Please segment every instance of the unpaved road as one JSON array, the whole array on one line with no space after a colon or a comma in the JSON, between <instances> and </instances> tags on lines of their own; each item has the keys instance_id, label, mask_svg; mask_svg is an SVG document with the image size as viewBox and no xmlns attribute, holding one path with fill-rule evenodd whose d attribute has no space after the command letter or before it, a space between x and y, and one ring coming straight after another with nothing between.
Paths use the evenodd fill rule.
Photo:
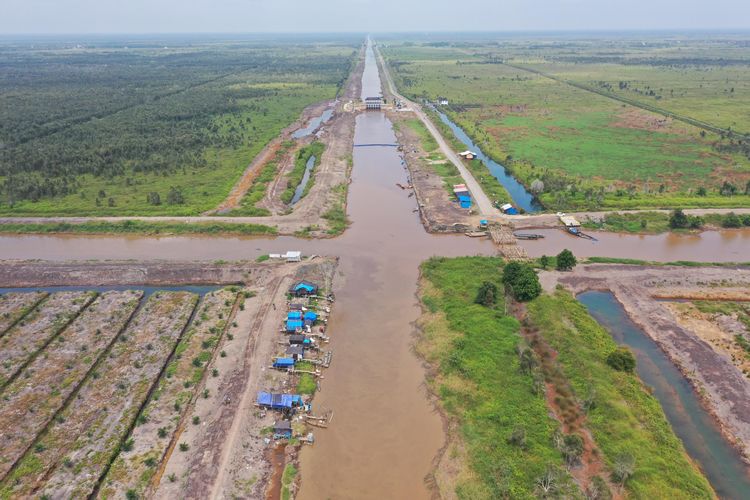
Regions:
<instances>
[{"instance_id":1,"label":"unpaved road","mask_svg":"<svg viewBox=\"0 0 750 500\"><path fill-rule=\"evenodd\" d=\"M437 142L442 152L448 160L455 165L465 182L482 216L500 216L502 212L495 208L490 200L484 192L479 184L431 121L425 114L417 103L410 101L397 92L388 68L384 61L378 48L374 45L374 49L380 66L381 73L385 78L390 94L406 103L411 111L421 120Z\"/></svg>"}]
</instances>

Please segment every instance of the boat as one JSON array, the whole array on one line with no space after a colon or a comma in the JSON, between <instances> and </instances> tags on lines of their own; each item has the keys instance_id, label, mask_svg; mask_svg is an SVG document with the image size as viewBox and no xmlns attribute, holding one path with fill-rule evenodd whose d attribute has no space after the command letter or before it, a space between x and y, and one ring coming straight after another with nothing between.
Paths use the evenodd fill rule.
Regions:
<instances>
[{"instance_id":1,"label":"boat","mask_svg":"<svg viewBox=\"0 0 750 500\"><path fill-rule=\"evenodd\" d=\"M514 233L514 235L517 239L526 240L534 240L541 239L545 237L543 234L527 233Z\"/></svg>"}]
</instances>

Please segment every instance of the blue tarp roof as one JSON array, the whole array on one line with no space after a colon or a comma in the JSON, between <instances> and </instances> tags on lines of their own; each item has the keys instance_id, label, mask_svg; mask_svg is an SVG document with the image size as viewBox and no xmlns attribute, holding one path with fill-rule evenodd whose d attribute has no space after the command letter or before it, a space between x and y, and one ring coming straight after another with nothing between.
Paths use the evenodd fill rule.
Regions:
<instances>
[{"instance_id":1,"label":"blue tarp roof","mask_svg":"<svg viewBox=\"0 0 750 500\"><path fill-rule=\"evenodd\" d=\"M299 282L301 283L296 284L293 289L294 291L305 290L309 292L313 292L316 288L314 285L307 283L303 282Z\"/></svg>"},{"instance_id":2,"label":"blue tarp roof","mask_svg":"<svg viewBox=\"0 0 750 500\"><path fill-rule=\"evenodd\" d=\"M316 313L312 311L308 311L304 313L304 319L313 321L317 320L318 316L317 313Z\"/></svg>"},{"instance_id":3,"label":"blue tarp roof","mask_svg":"<svg viewBox=\"0 0 750 500\"><path fill-rule=\"evenodd\" d=\"M301 311L292 311L288 313L287 318L288 320L301 319L302 315Z\"/></svg>"},{"instance_id":4,"label":"blue tarp roof","mask_svg":"<svg viewBox=\"0 0 750 500\"><path fill-rule=\"evenodd\" d=\"M303 324L302 320L288 320L287 323L287 331L291 332L296 331L297 328L302 328Z\"/></svg>"},{"instance_id":5,"label":"blue tarp roof","mask_svg":"<svg viewBox=\"0 0 750 500\"><path fill-rule=\"evenodd\" d=\"M258 394L256 400L257 404L275 409L291 408L302 405L302 399L300 395L284 394L274 394L260 391Z\"/></svg>"},{"instance_id":6,"label":"blue tarp roof","mask_svg":"<svg viewBox=\"0 0 750 500\"><path fill-rule=\"evenodd\" d=\"M291 367L295 365L295 360L292 358L277 358L274 362L274 367Z\"/></svg>"},{"instance_id":7,"label":"blue tarp roof","mask_svg":"<svg viewBox=\"0 0 750 500\"><path fill-rule=\"evenodd\" d=\"M519 213L517 209L515 208L510 208L505 211L506 214L515 215Z\"/></svg>"},{"instance_id":8,"label":"blue tarp roof","mask_svg":"<svg viewBox=\"0 0 750 500\"><path fill-rule=\"evenodd\" d=\"M458 200L463 202L467 201L471 201L471 197L469 196L464 195L460 195L459 197L458 195Z\"/></svg>"}]
</instances>

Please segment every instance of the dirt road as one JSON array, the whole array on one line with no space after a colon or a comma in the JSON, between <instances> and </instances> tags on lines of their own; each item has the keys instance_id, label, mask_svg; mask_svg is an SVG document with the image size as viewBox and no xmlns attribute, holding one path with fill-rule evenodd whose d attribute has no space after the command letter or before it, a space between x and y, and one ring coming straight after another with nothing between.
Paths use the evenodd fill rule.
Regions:
<instances>
[{"instance_id":1,"label":"dirt road","mask_svg":"<svg viewBox=\"0 0 750 500\"><path fill-rule=\"evenodd\" d=\"M392 96L405 102L411 111L421 120L437 142L442 152L451 163L453 163L460 173L473 197L481 215L484 216L500 216L501 214L486 195L479 184L431 121L425 114L417 103L410 101L397 92L388 68L383 59L376 45L374 48L380 67L381 73L385 78L389 92Z\"/></svg>"}]
</instances>

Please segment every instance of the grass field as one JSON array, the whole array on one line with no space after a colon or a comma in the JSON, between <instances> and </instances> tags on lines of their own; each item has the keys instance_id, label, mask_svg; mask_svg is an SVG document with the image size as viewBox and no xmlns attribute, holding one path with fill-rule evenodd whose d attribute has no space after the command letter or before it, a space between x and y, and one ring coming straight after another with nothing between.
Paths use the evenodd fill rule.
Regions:
<instances>
[{"instance_id":1,"label":"grass field","mask_svg":"<svg viewBox=\"0 0 750 500\"><path fill-rule=\"evenodd\" d=\"M435 100L439 95L450 99L444 110L487 153L506 166L527 186L539 179L546 185L541 199L549 208L749 206L750 196L744 195L750 176L750 150L734 140L664 116L500 62L530 68L589 85L601 91L609 91L608 83L615 82L613 93L631 93L648 103L678 113L690 114L696 106L707 111L693 117L741 131L747 112L750 51L739 48L733 53L745 63L721 66L718 50L706 55L696 45L683 44L683 62L660 58L659 48L644 50L652 60L637 66L638 59L603 63L596 49L602 45L618 47L627 42L601 40L599 44L567 43L500 43L486 39L443 44L391 41L383 49L400 90L412 98ZM719 193L726 180L737 188L731 196ZM657 100L648 93L655 88L671 95ZM585 64L589 55L596 63ZM628 85L620 90L620 80Z\"/></svg>"},{"instance_id":2,"label":"grass field","mask_svg":"<svg viewBox=\"0 0 750 500\"><path fill-rule=\"evenodd\" d=\"M535 483L547 466L562 467L562 456L553 443L553 435L559 424L550 416L544 397L533 393L533 375L522 372L519 365L520 324L514 317L506 315L501 295L496 306L491 309L474 303L481 281L493 282L502 290L501 280L503 261L497 258L465 257L456 259L434 258L422 264L421 298L425 311L420 324L422 334L418 343L418 351L435 371L429 382L449 416L457 420L466 453L456 487L459 498L533 498L539 493ZM560 291L552 295L544 295L529 303L525 328L536 328L543 339L555 350L562 375L574 392L570 396L576 405L591 394L595 395L585 421L608 468L624 452L636 457L635 474L625 483L625 493L632 498L676 497L683 498L707 498L712 494L707 481L690 462L668 423L657 400L646 389L636 375L613 371L605 362L606 357L616 346L612 339L570 294ZM583 495L563 470L560 481L561 494L576 497ZM511 443L509 438L519 427L525 431L525 450Z\"/></svg>"},{"instance_id":3,"label":"grass field","mask_svg":"<svg viewBox=\"0 0 750 500\"><path fill-rule=\"evenodd\" d=\"M0 224L0 233L49 234L75 233L86 234L111 234L115 233L132 234L162 235L177 234L224 234L247 235L274 235L278 232L276 227L258 224L230 223L215 222L211 223L176 223L155 221L128 220L121 222L94 221L77 224L65 223L34 223Z\"/></svg>"},{"instance_id":4,"label":"grass field","mask_svg":"<svg viewBox=\"0 0 750 500\"><path fill-rule=\"evenodd\" d=\"M169 40L171 48L127 43L123 40L93 41L83 49L72 49L63 43L33 48L8 42L0 46L0 63L11 69L0 76L0 140L5 146L0 153L0 215L195 215L219 205L253 157L285 127L297 119L307 105L335 97L350 68L352 56L360 40L292 40L270 39L241 41Z\"/></svg>"}]
</instances>

